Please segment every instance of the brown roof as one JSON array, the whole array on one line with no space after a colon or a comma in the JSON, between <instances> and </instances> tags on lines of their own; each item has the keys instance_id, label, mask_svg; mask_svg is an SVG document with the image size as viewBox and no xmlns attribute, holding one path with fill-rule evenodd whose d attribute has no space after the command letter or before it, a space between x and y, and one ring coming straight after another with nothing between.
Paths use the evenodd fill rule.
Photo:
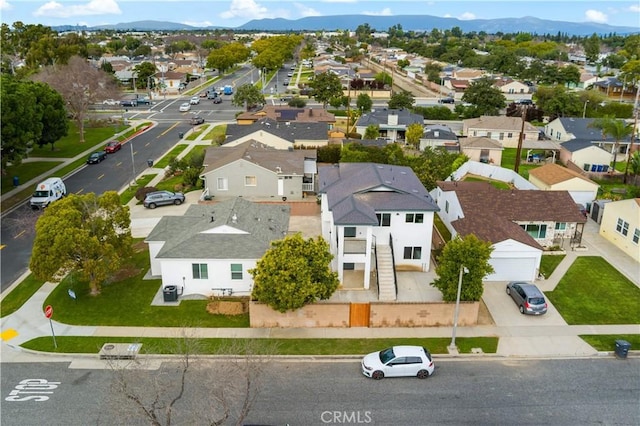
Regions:
<instances>
[{"instance_id":1,"label":"brown roof","mask_svg":"<svg viewBox=\"0 0 640 426\"><path fill-rule=\"evenodd\" d=\"M509 238L540 249L539 244L523 230L516 222L530 221L532 222L549 221L571 223L583 223L587 221L576 207L575 202L567 191L509 190L500 190L485 182L438 182L438 186L444 191L455 191L465 216L461 219L453 221L452 225L461 235L474 234L480 239L496 243Z\"/></svg>"},{"instance_id":2,"label":"brown roof","mask_svg":"<svg viewBox=\"0 0 640 426\"><path fill-rule=\"evenodd\" d=\"M460 145L464 148L480 148L498 150L502 150L503 148L502 144L498 141L485 137L469 137L465 138L459 138Z\"/></svg>"},{"instance_id":3,"label":"brown roof","mask_svg":"<svg viewBox=\"0 0 640 426\"><path fill-rule=\"evenodd\" d=\"M312 122L317 123L321 122L328 123L336 123L335 115L322 108L300 108L287 106L271 105L265 105L260 111L254 112L245 112L237 116L237 120L251 120L256 121L266 117L279 122Z\"/></svg>"},{"instance_id":4,"label":"brown roof","mask_svg":"<svg viewBox=\"0 0 640 426\"><path fill-rule=\"evenodd\" d=\"M597 185L597 184L580 173L562 166L551 163L540 167L529 170L529 174L535 177L541 181L549 185L553 185L562 182L575 178L578 178Z\"/></svg>"},{"instance_id":5,"label":"brown roof","mask_svg":"<svg viewBox=\"0 0 640 426\"><path fill-rule=\"evenodd\" d=\"M482 116L478 118L465 119L463 122L468 128L494 130L492 129L503 130L510 130L515 132L519 132L522 126L522 117L490 116ZM525 122L524 132L538 132L538 129L528 122Z\"/></svg>"},{"instance_id":6,"label":"brown roof","mask_svg":"<svg viewBox=\"0 0 640 426\"><path fill-rule=\"evenodd\" d=\"M223 146L207 148L205 155L204 164L205 168L201 174L204 174L241 159L245 160L277 173L281 173L284 175L304 175L304 162L305 158L316 158L316 151L311 149L307 150L280 150L270 147L255 140L249 140L236 146Z\"/></svg>"}]
</instances>

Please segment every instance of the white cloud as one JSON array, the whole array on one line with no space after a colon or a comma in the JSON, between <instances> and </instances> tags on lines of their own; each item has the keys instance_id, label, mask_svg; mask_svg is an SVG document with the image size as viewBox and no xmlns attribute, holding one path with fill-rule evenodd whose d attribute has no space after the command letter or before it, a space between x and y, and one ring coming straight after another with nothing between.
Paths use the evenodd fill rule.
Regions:
<instances>
[{"instance_id":1,"label":"white cloud","mask_svg":"<svg viewBox=\"0 0 640 426\"><path fill-rule=\"evenodd\" d=\"M385 8L378 12L372 11L363 11L362 13L363 15L378 16L391 16L393 15L390 8Z\"/></svg>"},{"instance_id":2,"label":"white cloud","mask_svg":"<svg viewBox=\"0 0 640 426\"><path fill-rule=\"evenodd\" d=\"M600 11L591 9L585 12L585 19L590 22L602 23L606 23L608 19L607 15Z\"/></svg>"},{"instance_id":3,"label":"white cloud","mask_svg":"<svg viewBox=\"0 0 640 426\"><path fill-rule=\"evenodd\" d=\"M256 19L271 18L273 16L266 7L260 5L253 0L232 0L228 10L220 13L220 16L225 19L242 18L249 20Z\"/></svg>"},{"instance_id":4,"label":"white cloud","mask_svg":"<svg viewBox=\"0 0 640 426\"><path fill-rule=\"evenodd\" d=\"M476 15L470 12L465 12L459 16L458 19L463 20L471 20L476 19Z\"/></svg>"},{"instance_id":5,"label":"white cloud","mask_svg":"<svg viewBox=\"0 0 640 426\"><path fill-rule=\"evenodd\" d=\"M310 7L305 6L304 4L298 3L293 3L297 10L298 10L298 14L303 17L314 16L322 16L322 14L316 10Z\"/></svg>"},{"instance_id":6,"label":"white cloud","mask_svg":"<svg viewBox=\"0 0 640 426\"><path fill-rule=\"evenodd\" d=\"M640 5L633 5L629 7L629 11L633 13L640 13Z\"/></svg>"},{"instance_id":7,"label":"white cloud","mask_svg":"<svg viewBox=\"0 0 640 426\"><path fill-rule=\"evenodd\" d=\"M11 10L14 7L5 0L0 0L0 10L7 11L7 10Z\"/></svg>"},{"instance_id":8,"label":"white cloud","mask_svg":"<svg viewBox=\"0 0 640 426\"><path fill-rule=\"evenodd\" d=\"M191 26L196 27L206 27L213 26L213 23L209 21L202 21L198 22L194 21L183 21L182 24Z\"/></svg>"},{"instance_id":9,"label":"white cloud","mask_svg":"<svg viewBox=\"0 0 640 426\"><path fill-rule=\"evenodd\" d=\"M78 16L114 14L123 14L115 0L92 0L85 4L75 5L63 5L55 1L50 1L39 8L34 12L34 16L41 16L59 18L66 18Z\"/></svg>"}]
</instances>

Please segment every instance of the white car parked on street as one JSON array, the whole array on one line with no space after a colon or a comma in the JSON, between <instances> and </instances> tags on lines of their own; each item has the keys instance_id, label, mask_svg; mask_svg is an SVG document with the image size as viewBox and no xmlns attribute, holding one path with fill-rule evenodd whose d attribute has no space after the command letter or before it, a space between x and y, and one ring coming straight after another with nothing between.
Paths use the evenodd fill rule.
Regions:
<instances>
[{"instance_id":1,"label":"white car parked on street","mask_svg":"<svg viewBox=\"0 0 640 426\"><path fill-rule=\"evenodd\" d=\"M366 355L362 361L362 373L367 377L379 380L385 377L417 377L421 379L427 378L434 373L434 364L431 355L428 350L420 346L395 346L381 351Z\"/></svg>"},{"instance_id":2,"label":"white car parked on street","mask_svg":"<svg viewBox=\"0 0 640 426\"><path fill-rule=\"evenodd\" d=\"M179 110L181 112L185 112L189 111L191 107L190 103L186 102L180 105Z\"/></svg>"}]
</instances>

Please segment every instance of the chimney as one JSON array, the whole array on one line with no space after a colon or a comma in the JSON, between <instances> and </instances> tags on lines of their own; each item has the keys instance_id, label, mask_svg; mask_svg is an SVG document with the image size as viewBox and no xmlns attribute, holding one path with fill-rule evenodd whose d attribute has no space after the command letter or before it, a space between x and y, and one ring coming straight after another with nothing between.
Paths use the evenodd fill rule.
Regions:
<instances>
[{"instance_id":1,"label":"chimney","mask_svg":"<svg viewBox=\"0 0 640 426\"><path fill-rule=\"evenodd\" d=\"M238 219L237 215L234 213L231 219L232 219L232 223L236 224L237 223L237 219Z\"/></svg>"}]
</instances>

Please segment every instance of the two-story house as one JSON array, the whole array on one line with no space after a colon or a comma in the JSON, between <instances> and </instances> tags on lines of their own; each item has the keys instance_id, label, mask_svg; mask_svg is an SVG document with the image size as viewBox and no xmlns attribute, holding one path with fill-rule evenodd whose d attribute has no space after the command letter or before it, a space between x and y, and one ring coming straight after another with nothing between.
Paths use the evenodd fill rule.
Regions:
<instances>
[{"instance_id":1,"label":"two-story house","mask_svg":"<svg viewBox=\"0 0 640 426\"><path fill-rule=\"evenodd\" d=\"M518 117L494 116L480 116L482 117L463 120L463 134L468 137L484 137L498 141L506 148L517 148L523 124L522 118ZM539 137L539 132L537 128L528 122L524 122L523 143L530 141L536 141Z\"/></svg>"},{"instance_id":2,"label":"two-story house","mask_svg":"<svg viewBox=\"0 0 640 426\"><path fill-rule=\"evenodd\" d=\"M372 273L376 276L380 300L395 300L397 290L394 270L399 269L429 271L434 211L438 209L431 197L410 167L370 163L341 163L337 165L320 167L318 177L318 192L321 196L322 235L329 244L334 258L331 264L332 269L338 272L340 281L344 283L349 275L359 277L361 288L370 289Z\"/></svg>"}]
</instances>

